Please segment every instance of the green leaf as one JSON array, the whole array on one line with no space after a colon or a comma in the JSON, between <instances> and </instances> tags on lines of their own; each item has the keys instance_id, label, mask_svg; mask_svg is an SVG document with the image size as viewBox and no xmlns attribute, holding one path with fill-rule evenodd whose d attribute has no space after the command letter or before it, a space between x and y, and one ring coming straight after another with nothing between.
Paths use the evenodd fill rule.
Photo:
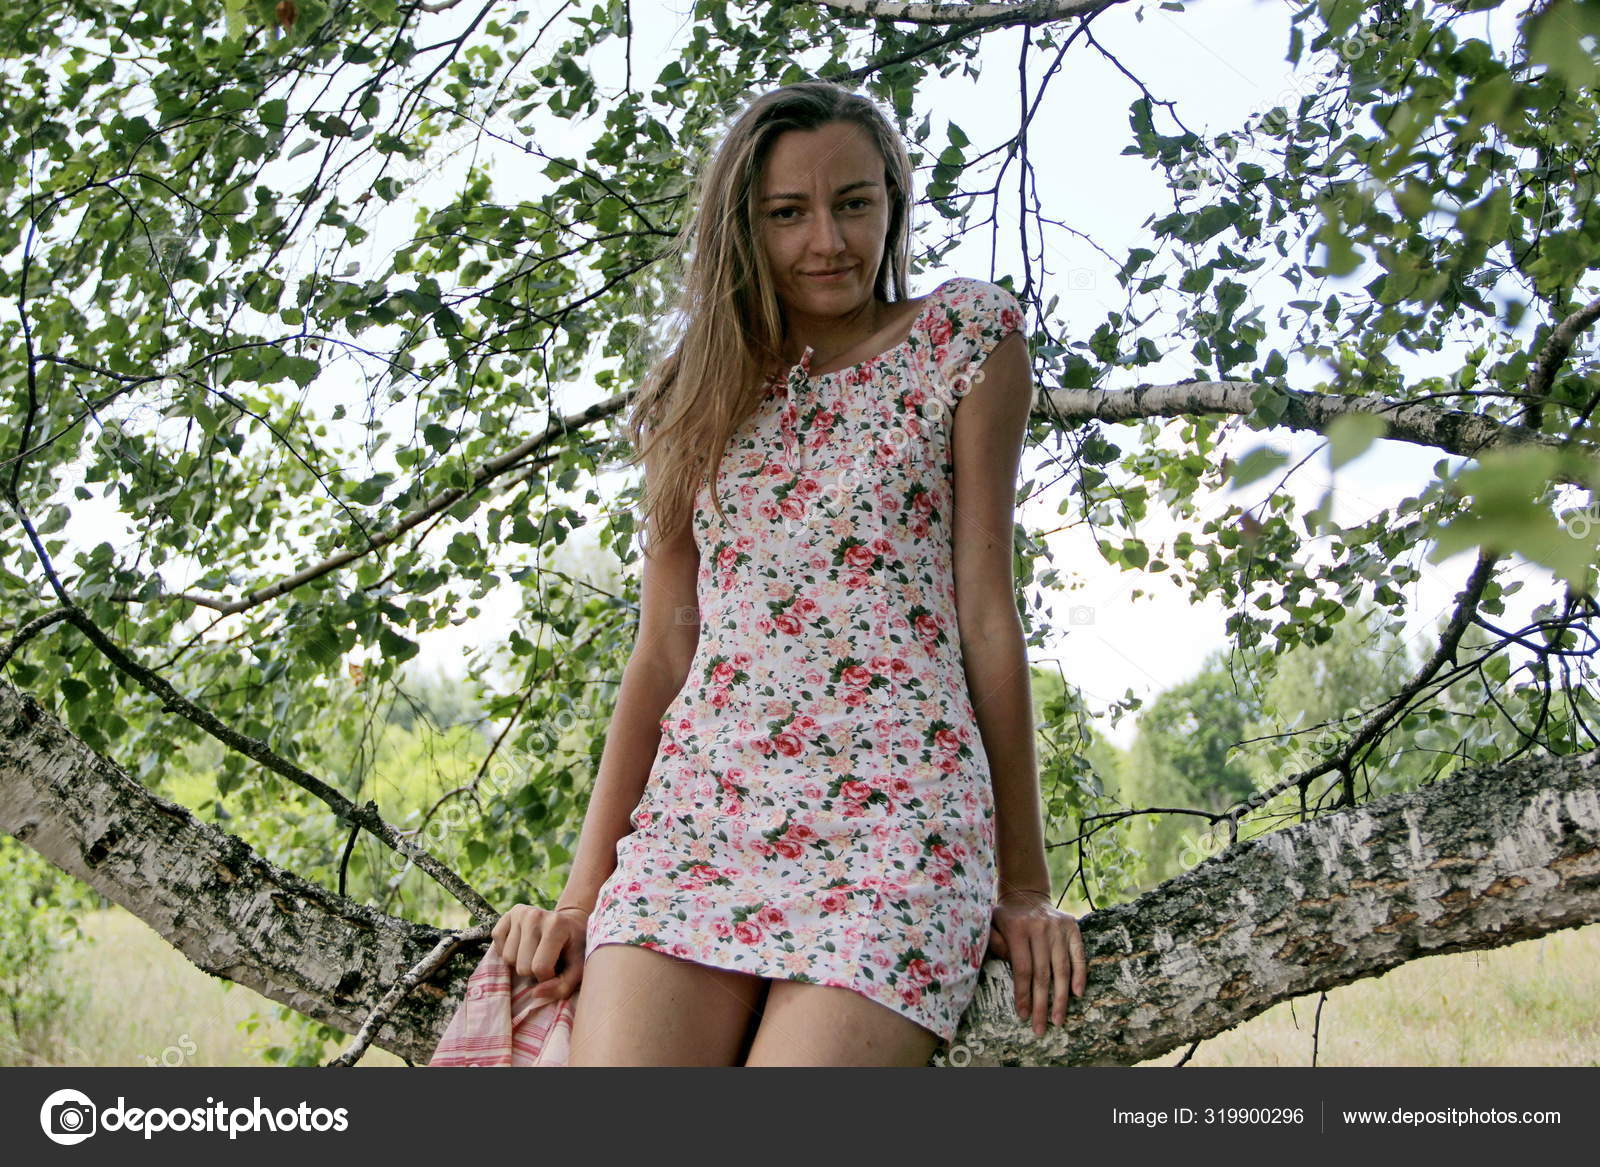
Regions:
<instances>
[{"instance_id":1,"label":"green leaf","mask_svg":"<svg viewBox=\"0 0 1600 1167\"><path fill-rule=\"evenodd\" d=\"M322 617L313 631L306 639L305 646L314 661L325 666L336 665L342 654L337 631Z\"/></svg>"},{"instance_id":2,"label":"green leaf","mask_svg":"<svg viewBox=\"0 0 1600 1167\"><path fill-rule=\"evenodd\" d=\"M1330 447L1330 469L1336 469L1351 462L1365 452L1373 442L1384 435L1389 428L1388 421L1378 415L1362 412L1339 415L1330 422L1327 431Z\"/></svg>"},{"instance_id":3,"label":"green leaf","mask_svg":"<svg viewBox=\"0 0 1600 1167\"><path fill-rule=\"evenodd\" d=\"M512 528L508 537L510 541L523 544L535 544L540 538L540 529L533 524L525 514L518 512L513 517Z\"/></svg>"},{"instance_id":4,"label":"green leaf","mask_svg":"<svg viewBox=\"0 0 1600 1167\"><path fill-rule=\"evenodd\" d=\"M397 633L385 625L379 632L379 646L385 658L394 663L401 663L417 655L420 646L415 642Z\"/></svg>"},{"instance_id":5,"label":"green leaf","mask_svg":"<svg viewBox=\"0 0 1600 1167\"><path fill-rule=\"evenodd\" d=\"M468 532L459 532L454 535L445 552L446 558L461 567L469 567L481 559L481 550L476 536Z\"/></svg>"},{"instance_id":6,"label":"green leaf","mask_svg":"<svg viewBox=\"0 0 1600 1167\"><path fill-rule=\"evenodd\" d=\"M385 472L381 472L347 488L346 494L352 501L362 505L372 505L381 499L384 491L394 480L395 475Z\"/></svg>"},{"instance_id":7,"label":"green leaf","mask_svg":"<svg viewBox=\"0 0 1600 1167\"><path fill-rule=\"evenodd\" d=\"M223 0L227 34L227 38L232 41L242 41L245 31L244 18L248 0Z\"/></svg>"},{"instance_id":8,"label":"green leaf","mask_svg":"<svg viewBox=\"0 0 1600 1167\"><path fill-rule=\"evenodd\" d=\"M1287 463L1287 456L1280 450L1268 445L1262 445L1251 450L1238 462L1231 464L1226 477L1230 484L1229 491L1235 491L1270 474Z\"/></svg>"},{"instance_id":9,"label":"green leaf","mask_svg":"<svg viewBox=\"0 0 1600 1167\"><path fill-rule=\"evenodd\" d=\"M1471 498L1465 512L1430 532L1434 545L1427 558L1432 564L1475 546L1502 554L1517 553L1531 562L1550 568L1558 577L1580 588L1587 588L1595 545L1592 532L1559 521L1542 499L1552 475L1565 460L1559 451L1533 446L1487 451L1476 465L1462 471L1454 480L1454 487Z\"/></svg>"},{"instance_id":10,"label":"green leaf","mask_svg":"<svg viewBox=\"0 0 1600 1167\"><path fill-rule=\"evenodd\" d=\"M1251 395L1253 410L1247 417L1247 423L1254 429L1266 428L1277 424L1287 408L1290 399L1288 395L1273 385L1264 383L1256 386Z\"/></svg>"},{"instance_id":11,"label":"green leaf","mask_svg":"<svg viewBox=\"0 0 1600 1167\"><path fill-rule=\"evenodd\" d=\"M1528 47L1528 58L1532 62L1544 65L1573 85L1585 87L1600 83L1600 67L1595 52L1582 46L1583 38L1600 37L1600 4L1593 0L1555 0L1524 22L1523 31Z\"/></svg>"}]
</instances>

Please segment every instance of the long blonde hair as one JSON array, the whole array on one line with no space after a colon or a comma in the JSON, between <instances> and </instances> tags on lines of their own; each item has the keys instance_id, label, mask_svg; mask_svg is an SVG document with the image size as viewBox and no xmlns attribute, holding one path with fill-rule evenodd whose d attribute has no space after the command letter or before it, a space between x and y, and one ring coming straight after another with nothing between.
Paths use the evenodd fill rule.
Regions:
<instances>
[{"instance_id":1,"label":"long blonde hair","mask_svg":"<svg viewBox=\"0 0 1600 1167\"><path fill-rule=\"evenodd\" d=\"M777 136L791 130L813 130L834 122L853 123L868 132L884 162L891 207L883 255L874 282L874 297L887 302L907 298L912 171L904 141L873 101L828 81L807 81L777 88L756 98L738 116L694 181L693 213L669 252L683 270L675 310L685 323L675 348L650 366L634 398L626 429L634 450L629 462L646 464L643 510L647 553L657 537L689 521L699 485L715 481L726 444L741 422L759 405L761 389L783 363L785 324L757 227L763 167ZM726 519L720 498L713 490L712 505Z\"/></svg>"}]
</instances>

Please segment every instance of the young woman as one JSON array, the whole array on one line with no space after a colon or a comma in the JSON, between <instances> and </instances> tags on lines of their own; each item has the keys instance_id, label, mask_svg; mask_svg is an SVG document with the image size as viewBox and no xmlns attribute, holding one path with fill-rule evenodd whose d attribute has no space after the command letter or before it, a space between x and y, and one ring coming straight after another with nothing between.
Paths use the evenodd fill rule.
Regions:
<instances>
[{"instance_id":1,"label":"young woman","mask_svg":"<svg viewBox=\"0 0 1600 1167\"><path fill-rule=\"evenodd\" d=\"M806 82L763 94L735 122L700 178L682 301L685 334L639 391L630 426L646 471L642 615L569 881L556 909L513 907L494 929L501 956L556 1001L584 986L571 1031L571 1065L924 1065L970 1004L986 949L1012 964L1018 1012L1041 1034L1087 986L1084 948L1074 917L1054 909L1041 834L1029 678L1012 574L1014 486L1033 392L1018 301L998 285L958 276L907 300L911 171L903 141L872 102L826 82Z\"/></svg>"}]
</instances>

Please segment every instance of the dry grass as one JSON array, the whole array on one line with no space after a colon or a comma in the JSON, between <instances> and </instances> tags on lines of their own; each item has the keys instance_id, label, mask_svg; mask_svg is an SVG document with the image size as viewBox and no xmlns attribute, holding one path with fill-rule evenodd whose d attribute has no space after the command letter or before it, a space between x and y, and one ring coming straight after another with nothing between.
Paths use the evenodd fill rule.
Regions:
<instances>
[{"instance_id":1,"label":"dry grass","mask_svg":"<svg viewBox=\"0 0 1600 1167\"><path fill-rule=\"evenodd\" d=\"M1317 994L1281 1003L1228 1032L1200 1044L1188 1066L1311 1066L1313 1033L1317 1032L1317 1066L1597 1066L1600 1058L1600 925L1593 925L1494 950L1433 956L1407 963L1382 976L1347 984L1328 993L1316 1032ZM1172 1065L1182 1056L1179 1051L1143 1064Z\"/></svg>"},{"instance_id":2,"label":"dry grass","mask_svg":"<svg viewBox=\"0 0 1600 1167\"><path fill-rule=\"evenodd\" d=\"M291 1044L295 1031L277 1019L275 1003L247 989L201 972L145 924L121 908L84 914L83 926L93 943L71 957L76 1006L64 1021L66 1052L64 1064L75 1066L185 1065L190 1066L255 1066L270 1064L258 1051L275 1044ZM403 1066L405 1062L386 1051L373 1049L358 1064ZM326 1058L343 1048L328 1044Z\"/></svg>"}]
</instances>

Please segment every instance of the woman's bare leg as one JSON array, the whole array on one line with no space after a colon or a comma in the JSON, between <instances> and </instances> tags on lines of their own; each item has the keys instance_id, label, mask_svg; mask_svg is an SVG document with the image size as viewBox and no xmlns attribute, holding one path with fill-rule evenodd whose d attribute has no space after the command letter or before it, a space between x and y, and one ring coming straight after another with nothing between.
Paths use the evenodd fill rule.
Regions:
<instances>
[{"instance_id":1,"label":"woman's bare leg","mask_svg":"<svg viewBox=\"0 0 1600 1167\"><path fill-rule=\"evenodd\" d=\"M767 982L759 976L713 968L638 945L608 942L586 954L571 1036L570 1066L737 1066L752 1014L757 1010Z\"/></svg>"},{"instance_id":2,"label":"woman's bare leg","mask_svg":"<svg viewBox=\"0 0 1600 1167\"><path fill-rule=\"evenodd\" d=\"M750 1066L925 1066L940 1041L939 1035L883 1005L847 988L773 979L770 984L757 1034L743 1065Z\"/></svg>"}]
</instances>

